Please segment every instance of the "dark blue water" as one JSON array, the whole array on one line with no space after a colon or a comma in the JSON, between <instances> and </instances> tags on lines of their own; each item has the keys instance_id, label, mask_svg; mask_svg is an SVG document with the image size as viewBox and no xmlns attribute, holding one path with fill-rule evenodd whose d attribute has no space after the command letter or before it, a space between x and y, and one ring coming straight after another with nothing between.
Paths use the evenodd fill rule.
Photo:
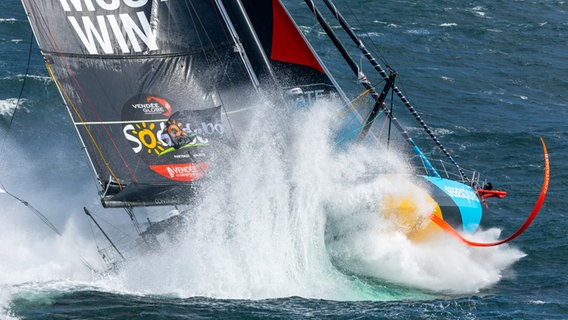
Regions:
<instances>
[{"instance_id":1,"label":"dark blue water","mask_svg":"<svg viewBox=\"0 0 568 320\"><path fill-rule=\"evenodd\" d=\"M28 75L25 79L31 35L21 4L15 0L0 2L0 181L9 191L24 198L46 215L65 235L58 238L22 204L0 193L0 318L43 319L89 319L264 318L293 319L316 318L357 319L395 318L400 319L568 319L568 278L565 273L568 257L566 201L563 196L568 190L568 50L568 3L554 0L534 1L337 1L359 33L368 32L367 45L400 74L396 81L459 164L480 171L499 188L508 191L507 198L491 202L490 228L479 237L501 238L514 232L530 212L538 196L543 175L541 137L546 141L551 161L551 184L545 204L532 226L511 244L497 249L470 249L448 238L447 243L421 247L412 246L399 239L379 238L382 242L372 244L392 254L378 269L384 268L383 277L359 276L340 272L328 260L316 236L321 220L301 219L296 228L267 236L257 229L264 225L250 224L250 233L227 248L216 238L201 238L209 244L199 244L200 234L172 256L146 261L113 278L96 277L80 263L79 255L95 262L97 249L91 238L92 231L81 212L84 205L97 209L96 188L54 84L49 79L36 45L32 47ZM302 1L284 1L303 31L351 96L361 91L346 68L340 66L331 44L325 41ZM328 179L301 181L313 185L304 206L310 208L310 199L317 199ZM419 128L400 105L399 118L416 134ZM417 134L416 140L435 156L443 157L424 137ZM123 212L98 210L103 219L113 219ZM15 104L25 80L23 97L13 118ZM296 239L293 245L273 238ZM194 253L195 247L211 249ZM221 215L210 218L224 221Z\"/></svg>"}]
</instances>

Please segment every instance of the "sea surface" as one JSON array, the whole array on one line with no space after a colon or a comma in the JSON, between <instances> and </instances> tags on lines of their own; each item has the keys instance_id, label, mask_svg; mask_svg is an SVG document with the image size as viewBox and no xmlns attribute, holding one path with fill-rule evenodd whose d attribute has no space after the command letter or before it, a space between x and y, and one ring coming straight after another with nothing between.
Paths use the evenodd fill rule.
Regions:
<instances>
[{"instance_id":1,"label":"sea surface","mask_svg":"<svg viewBox=\"0 0 568 320\"><path fill-rule=\"evenodd\" d=\"M195 217L187 238L173 251L139 260L110 275L98 275L85 266L82 259L95 268L101 263L96 250L108 244L93 241L95 232L82 210L86 206L104 222L112 221L119 226L109 232L116 235L129 221L122 210L102 210L97 199L96 184L54 83L50 80L20 2L16 0L0 1L0 182L11 195L0 192L0 319L477 319L568 319L568 239L568 203L563 196L568 190L568 2L559 0L469 1L425 0L374 1L348 0L335 2L371 49L398 74L397 83L460 166L477 170L496 187L508 192L506 199L492 199L485 227L476 234L468 236L484 242L503 238L513 233L529 215L539 195L543 177L543 154L540 137L546 142L551 162L550 188L543 208L528 230L509 244L494 248L469 248L450 237L420 245L367 220L367 231L334 248L326 248L323 236L327 215L364 210L373 205L373 183L366 188L349 185L350 172L372 167L378 170L396 168L405 162L364 148L337 154L325 138L333 122L324 108L315 108L295 118L297 125L283 126L277 130L290 130L293 158L285 163L275 155L271 140L260 135L248 144L253 152L239 160L242 170L220 188ZM316 23L302 0L283 1L310 42L352 98L362 91ZM420 145L429 139L420 135L420 127L399 102L396 113ZM287 197L290 186L284 172L292 167L296 198ZM368 64L362 63L369 79L379 79ZM425 147L426 152L443 157L435 147ZM53 228L40 221L47 217ZM328 17L339 33L338 24ZM358 62L364 59L353 51Z\"/></svg>"}]
</instances>

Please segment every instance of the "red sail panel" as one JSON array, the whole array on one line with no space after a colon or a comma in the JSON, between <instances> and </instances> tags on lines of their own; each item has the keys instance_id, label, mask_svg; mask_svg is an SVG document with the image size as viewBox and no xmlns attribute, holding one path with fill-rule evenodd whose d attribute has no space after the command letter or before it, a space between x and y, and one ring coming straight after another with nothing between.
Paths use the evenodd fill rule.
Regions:
<instances>
[{"instance_id":1,"label":"red sail panel","mask_svg":"<svg viewBox=\"0 0 568 320\"><path fill-rule=\"evenodd\" d=\"M285 10L281 6L279 0L272 0L273 6L273 38L270 58L273 60L302 65L311 67L325 74L325 72L299 32Z\"/></svg>"}]
</instances>

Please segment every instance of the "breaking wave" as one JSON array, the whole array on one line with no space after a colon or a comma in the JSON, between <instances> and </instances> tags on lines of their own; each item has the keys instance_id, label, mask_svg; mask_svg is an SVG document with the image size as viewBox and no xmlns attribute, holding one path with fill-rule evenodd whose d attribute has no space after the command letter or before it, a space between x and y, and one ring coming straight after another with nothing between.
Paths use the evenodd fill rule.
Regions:
<instances>
[{"instance_id":1,"label":"breaking wave","mask_svg":"<svg viewBox=\"0 0 568 320\"><path fill-rule=\"evenodd\" d=\"M202 296L215 298L258 299L295 296L335 300L379 300L426 299L444 294L472 293L495 284L504 276L508 267L524 255L513 247L469 248L444 236L427 243L413 243L394 227L395 223L378 215L380 201L389 193L406 191L384 178L388 174L410 174L406 164L393 152L374 147L358 146L345 148L334 145L339 113L327 104L319 104L310 109L286 113L265 107L260 108L236 153L219 175L208 184L200 202L189 214L186 234L177 245L169 250L130 261L117 273L102 277L94 275L82 264L80 256L90 262L97 261L97 249L74 212L60 211L57 225L63 225L61 237L52 234L19 203L13 202L5 208L7 223L0 225L0 308L8 318L10 300L38 292L49 294L85 290L86 286L98 290L139 295L162 295L180 297ZM499 230L489 230L475 235L478 239L495 240ZM334 238L331 233L342 235Z\"/></svg>"},{"instance_id":2,"label":"breaking wave","mask_svg":"<svg viewBox=\"0 0 568 320\"><path fill-rule=\"evenodd\" d=\"M498 282L508 267L524 255L517 250L506 246L497 248L468 248L450 238L443 237L427 243L410 242L392 222L378 215L380 201L388 194L395 192L407 192L384 177L393 174L403 175L410 173L404 161L390 151L360 146L338 150L334 142L337 115L329 105L318 105L313 108L288 115L261 108L239 150L222 175L208 186L201 203L190 214L187 235L176 249L153 257L147 257L127 267L111 286L132 292L169 294L174 293L182 297L197 296L255 299L294 296L340 300L387 300L422 297L427 292L438 294L457 294L477 292ZM492 241L498 237L498 230L489 230L475 236ZM403 288L402 293L383 289L389 284ZM338 238L330 240L330 232L341 234Z\"/></svg>"}]
</instances>

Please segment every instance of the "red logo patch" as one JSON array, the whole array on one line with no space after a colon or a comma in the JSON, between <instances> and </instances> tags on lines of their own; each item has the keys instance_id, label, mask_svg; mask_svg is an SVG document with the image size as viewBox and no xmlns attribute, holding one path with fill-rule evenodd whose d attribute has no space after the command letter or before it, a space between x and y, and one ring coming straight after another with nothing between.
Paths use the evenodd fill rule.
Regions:
<instances>
[{"instance_id":1,"label":"red logo patch","mask_svg":"<svg viewBox=\"0 0 568 320\"><path fill-rule=\"evenodd\" d=\"M200 162L198 163L169 164L161 165L153 165L149 166L152 170L165 177L169 179L178 181L187 182L194 181L202 178L206 173L209 169L209 162Z\"/></svg>"}]
</instances>

